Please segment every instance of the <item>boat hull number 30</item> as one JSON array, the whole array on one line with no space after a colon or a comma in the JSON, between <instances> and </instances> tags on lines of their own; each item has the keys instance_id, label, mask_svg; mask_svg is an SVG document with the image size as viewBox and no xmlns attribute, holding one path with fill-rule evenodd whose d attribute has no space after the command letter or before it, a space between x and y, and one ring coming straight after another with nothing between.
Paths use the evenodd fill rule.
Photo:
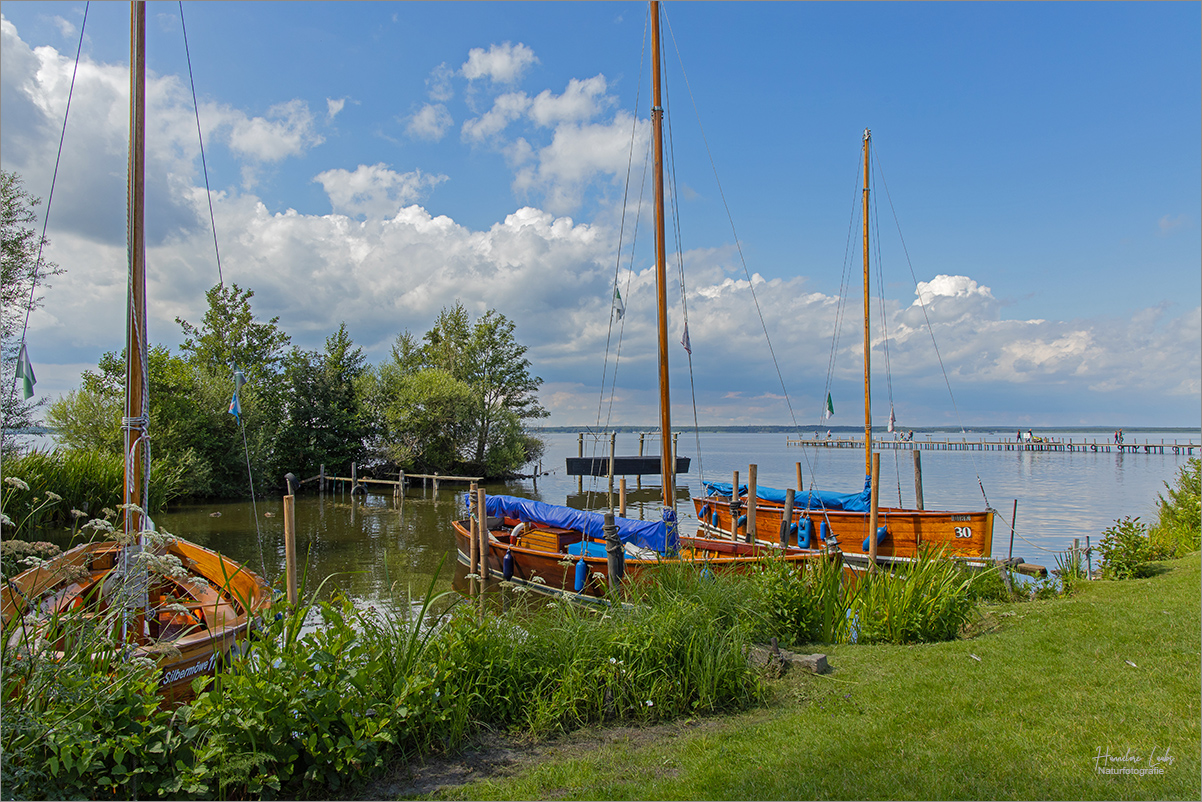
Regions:
<instances>
[{"instance_id":1,"label":"boat hull number 30","mask_svg":"<svg viewBox=\"0 0 1202 802\"><path fill-rule=\"evenodd\" d=\"M955 536L957 538L972 538L973 535L971 527L967 526L959 526L954 528Z\"/></svg>"}]
</instances>

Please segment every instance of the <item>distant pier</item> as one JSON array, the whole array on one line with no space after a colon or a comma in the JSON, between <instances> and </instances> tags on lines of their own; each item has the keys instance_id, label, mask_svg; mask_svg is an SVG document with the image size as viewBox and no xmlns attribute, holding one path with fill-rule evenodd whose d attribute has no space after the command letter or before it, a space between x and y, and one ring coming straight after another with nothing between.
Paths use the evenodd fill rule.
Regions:
<instances>
[{"instance_id":1,"label":"distant pier","mask_svg":"<svg viewBox=\"0 0 1202 802\"><path fill-rule=\"evenodd\" d=\"M1046 438L1036 437L1029 440L971 438L963 437L938 439L930 437L921 440L887 439L873 439L873 449L880 450L1007 451L1014 452L1105 453L1129 453L1193 455L1196 449L1202 453L1202 443L1175 439L1170 443L1161 438L1158 443L1151 440L1116 443L1104 439L1100 442L1095 438ZM792 446L810 446L828 448L863 448L865 439L860 437L815 438L786 438L786 444Z\"/></svg>"}]
</instances>

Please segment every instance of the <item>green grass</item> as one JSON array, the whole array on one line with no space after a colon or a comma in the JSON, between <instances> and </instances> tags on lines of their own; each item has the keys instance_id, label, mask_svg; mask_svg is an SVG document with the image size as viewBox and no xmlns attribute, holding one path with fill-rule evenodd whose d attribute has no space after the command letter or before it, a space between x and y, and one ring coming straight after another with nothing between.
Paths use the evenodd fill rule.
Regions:
<instances>
[{"instance_id":1,"label":"green grass","mask_svg":"<svg viewBox=\"0 0 1202 802\"><path fill-rule=\"evenodd\" d=\"M776 684L771 705L649 743L601 745L581 757L547 760L510 778L478 782L446 791L450 798L713 799L1199 799L1200 790L1200 562L1197 554L1161 566L1159 575L1129 581L1082 583L1075 597L988 607L975 638L934 644L824 647L836 672L824 678L793 674ZM1173 757L1162 775L1101 775L1094 770L1100 753L1138 756L1136 767L1147 766L1149 753Z\"/></svg>"}]
</instances>

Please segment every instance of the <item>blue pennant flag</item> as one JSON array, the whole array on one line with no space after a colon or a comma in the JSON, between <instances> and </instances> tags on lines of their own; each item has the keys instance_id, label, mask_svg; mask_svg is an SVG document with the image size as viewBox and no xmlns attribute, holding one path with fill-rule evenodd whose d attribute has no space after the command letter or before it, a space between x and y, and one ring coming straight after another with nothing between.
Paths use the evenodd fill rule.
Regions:
<instances>
[{"instance_id":1,"label":"blue pennant flag","mask_svg":"<svg viewBox=\"0 0 1202 802\"><path fill-rule=\"evenodd\" d=\"M236 421L240 422L240 406L239 393L246 380L243 372L239 370L234 370L234 383L235 387L232 399L229 406L228 412L235 416Z\"/></svg>"}]
</instances>

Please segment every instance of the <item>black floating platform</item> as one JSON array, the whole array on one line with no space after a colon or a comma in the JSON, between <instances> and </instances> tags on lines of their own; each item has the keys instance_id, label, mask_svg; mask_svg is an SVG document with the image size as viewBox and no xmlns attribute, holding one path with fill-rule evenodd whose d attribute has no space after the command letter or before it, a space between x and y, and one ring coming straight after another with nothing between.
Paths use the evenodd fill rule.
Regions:
<instances>
[{"instance_id":1,"label":"black floating platform","mask_svg":"<svg viewBox=\"0 0 1202 802\"><path fill-rule=\"evenodd\" d=\"M661 460L659 455L642 457L636 456L614 456L614 475L661 475ZM609 476L610 458L606 457L567 457L566 462L566 473L571 476ZM691 461L689 457L676 456L676 474L688 473Z\"/></svg>"}]
</instances>

